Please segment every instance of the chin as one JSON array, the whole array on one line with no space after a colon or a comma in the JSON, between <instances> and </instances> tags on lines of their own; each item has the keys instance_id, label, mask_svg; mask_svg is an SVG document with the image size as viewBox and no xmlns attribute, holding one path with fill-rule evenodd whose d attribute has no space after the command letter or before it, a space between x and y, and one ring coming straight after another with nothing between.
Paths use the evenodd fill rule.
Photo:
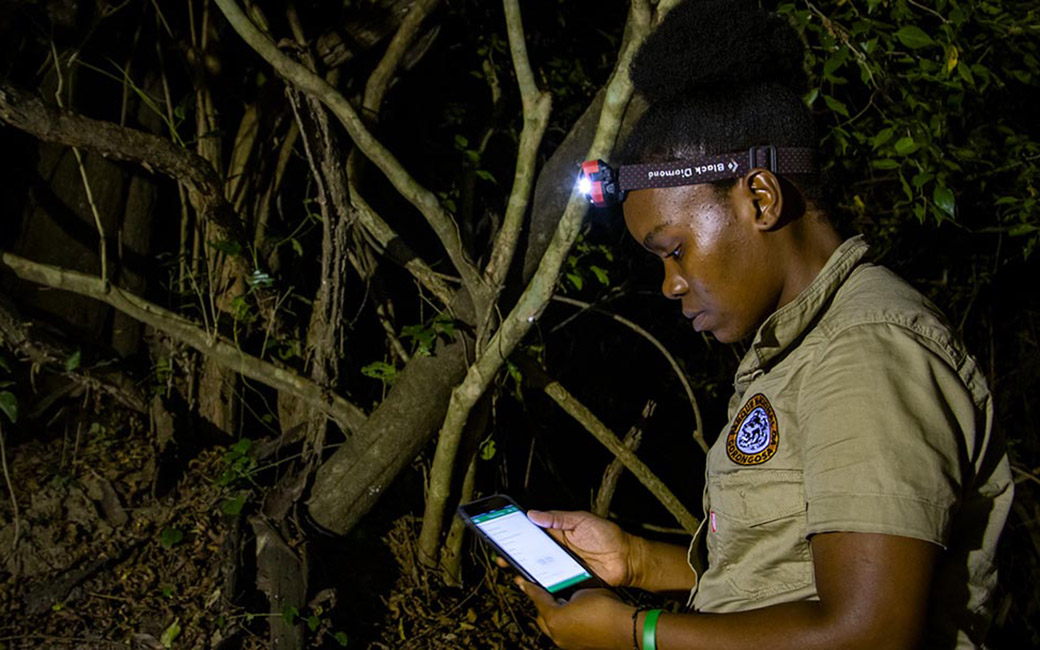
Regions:
<instances>
[{"instance_id":1,"label":"chin","mask_svg":"<svg viewBox=\"0 0 1040 650\"><path fill-rule=\"evenodd\" d=\"M721 343L730 344L746 340L752 338L756 330L744 331L735 331L723 328L713 329L708 331L715 339Z\"/></svg>"}]
</instances>

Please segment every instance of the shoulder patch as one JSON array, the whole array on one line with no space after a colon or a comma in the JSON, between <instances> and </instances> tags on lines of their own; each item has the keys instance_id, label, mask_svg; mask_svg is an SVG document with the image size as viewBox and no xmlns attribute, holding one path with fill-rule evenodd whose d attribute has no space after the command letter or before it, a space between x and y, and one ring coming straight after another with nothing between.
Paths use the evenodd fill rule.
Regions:
<instances>
[{"instance_id":1,"label":"shoulder patch","mask_svg":"<svg viewBox=\"0 0 1040 650\"><path fill-rule=\"evenodd\" d=\"M766 462L776 453L779 442L779 430L775 413L772 406L764 395L760 393L750 398L740 410L735 418L726 442L727 455L732 461L740 465L757 465Z\"/></svg>"}]
</instances>

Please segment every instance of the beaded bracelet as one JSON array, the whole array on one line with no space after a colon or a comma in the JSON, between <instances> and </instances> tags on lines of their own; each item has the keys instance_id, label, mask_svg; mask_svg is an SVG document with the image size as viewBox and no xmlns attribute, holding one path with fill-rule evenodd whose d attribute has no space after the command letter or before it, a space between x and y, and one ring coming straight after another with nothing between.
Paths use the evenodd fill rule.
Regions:
<instances>
[{"instance_id":1,"label":"beaded bracelet","mask_svg":"<svg viewBox=\"0 0 1040 650\"><path fill-rule=\"evenodd\" d=\"M637 631L637 619L639 614L646 611L649 611L649 608L641 608L637 607L632 614L632 630L633 650L640 650Z\"/></svg>"}]
</instances>

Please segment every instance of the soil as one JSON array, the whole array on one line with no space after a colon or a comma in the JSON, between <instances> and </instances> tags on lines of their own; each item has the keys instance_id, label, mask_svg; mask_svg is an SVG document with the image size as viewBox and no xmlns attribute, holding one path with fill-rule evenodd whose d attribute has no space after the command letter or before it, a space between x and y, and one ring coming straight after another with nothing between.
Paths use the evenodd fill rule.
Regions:
<instances>
[{"instance_id":1,"label":"soil","mask_svg":"<svg viewBox=\"0 0 1040 650\"><path fill-rule=\"evenodd\" d=\"M20 438L5 427L7 471L12 486L0 493L0 648L272 648L268 622L279 618L301 628L306 647L397 648L553 648L538 630L526 599L479 547L469 548L463 587L447 586L437 575L420 569L415 556L418 521L410 514L371 518L346 539L299 534L287 542L296 552L307 556L312 592L304 609L272 611L257 586L256 545L249 525L250 509L267 490L263 485L222 485L220 478L229 466L229 448L222 445L196 451L172 482L158 479L162 457L144 418L113 414L75 418L63 434ZM234 497L242 493L250 498L236 511ZM170 482L164 493L156 487Z\"/></svg>"}]
</instances>

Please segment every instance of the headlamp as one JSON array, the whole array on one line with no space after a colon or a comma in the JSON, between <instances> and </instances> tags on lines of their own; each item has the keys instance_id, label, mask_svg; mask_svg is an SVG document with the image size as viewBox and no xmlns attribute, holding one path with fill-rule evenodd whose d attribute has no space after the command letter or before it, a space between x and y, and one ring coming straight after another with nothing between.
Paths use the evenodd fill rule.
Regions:
<instances>
[{"instance_id":1,"label":"headlamp","mask_svg":"<svg viewBox=\"0 0 1040 650\"><path fill-rule=\"evenodd\" d=\"M580 191L587 196L590 202L597 207L605 207L619 203L624 200L624 193L620 191L617 180L617 176L614 170L602 160L585 161L581 167L578 184Z\"/></svg>"},{"instance_id":2,"label":"headlamp","mask_svg":"<svg viewBox=\"0 0 1040 650\"><path fill-rule=\"evenodd\" d=\"M744 152L706 156L685 160L620 166L616 171L600 159L582 163L578 183L579 189L595 207L606 207L623 202L630 190L661 188L700 184L742 177L755 168L763 168L778 174L808 174L816 171L814 150L810 148L778 148L771 146L755 146Z\"/></svg>"}]
</instances>

